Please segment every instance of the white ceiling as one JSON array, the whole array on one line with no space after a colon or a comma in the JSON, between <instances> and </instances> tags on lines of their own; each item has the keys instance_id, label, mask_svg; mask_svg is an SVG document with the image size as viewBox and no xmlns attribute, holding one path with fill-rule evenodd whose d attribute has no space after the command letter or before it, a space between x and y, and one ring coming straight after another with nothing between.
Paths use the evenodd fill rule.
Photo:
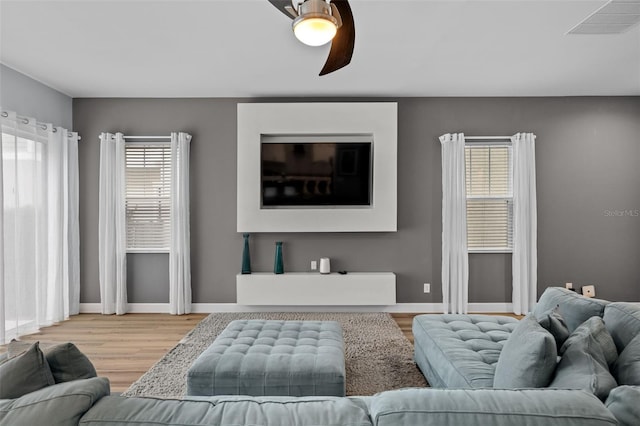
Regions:
<instances>
[{"instance_id":1,"label":"white ceiling","mask_svg":"<svg viewBox=\"0 0 640 426\"><path fill-rule=\"evenodd\" d=\"M328 52L328 46L313 48L302 45L292 36L291 21L265 0L153 1L10 1L0 1L0 62L73 97L241 97L290 96L541 96L599 95L640 95L640 25L617 35L564 35L572 28L604 4L605 0L506 1L350 0L356 23L356 44L352 64L330 75L318 77Z\"/></svg>"}]
</instances>

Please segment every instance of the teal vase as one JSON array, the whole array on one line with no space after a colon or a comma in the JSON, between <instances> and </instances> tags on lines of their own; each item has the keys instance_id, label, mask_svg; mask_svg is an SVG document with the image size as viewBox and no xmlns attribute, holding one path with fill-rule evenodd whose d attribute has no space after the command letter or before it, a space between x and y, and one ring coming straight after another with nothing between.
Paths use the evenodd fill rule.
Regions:
<instances>
[{"instance_id":1,"label":"teal vase","mask_svg":"<svg viewBox=\"0 0 640 426\"><path fill-rule=\"evenodd\" d=\"M242 259L242 271L241 269L242 274L251 274L251 265L249 245L249 239L250 233L243 233L244 243Z\"/></svg>"},{"instance_id":2,"label":"teal vase","mask_svg":"<svg viewBox=\"0 0 640 426\"><path fill-rule=\"evenodd\" d=\"M274 274L283 274L284 272L283 258L282 247L282 243L283 242L279 241L275 243L276 247L275 251L274 270Z\"/></svg>"}]
</instances>

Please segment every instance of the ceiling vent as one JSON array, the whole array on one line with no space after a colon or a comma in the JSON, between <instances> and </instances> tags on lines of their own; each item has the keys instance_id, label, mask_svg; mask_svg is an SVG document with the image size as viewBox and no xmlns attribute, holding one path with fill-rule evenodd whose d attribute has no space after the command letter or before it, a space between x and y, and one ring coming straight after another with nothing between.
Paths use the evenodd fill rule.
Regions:
<instances>
[{"instance_id":1,"label":"ceiling vent","mask_svg":"<svg viewBox=\"0 0 640 426\"><path fill-rule=\"evenodd\" d=\"M611 0L593 13L580 23L567 32L567 34L593 35L608 34L620 34L625 32L636 25L640 22L640 0Z\"/></svg>"}]
</instances>

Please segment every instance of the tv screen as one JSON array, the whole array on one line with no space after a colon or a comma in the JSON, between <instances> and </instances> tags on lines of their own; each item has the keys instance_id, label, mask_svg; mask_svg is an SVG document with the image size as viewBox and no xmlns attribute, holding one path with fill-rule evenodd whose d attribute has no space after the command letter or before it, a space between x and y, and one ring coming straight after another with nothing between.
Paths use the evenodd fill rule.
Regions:
<instances>
[{"instance_id":1,"label":"tv screen","mask_svg":"<svg viewBox=\"0 0 640 426\"><path fill-rule=\"evenodd\" d=\"M372 166L371 158L372 146L370 142L340 143L312 142L314 143L261 143L261 169L262 207L315 206L371 206Z\"/></svg>"}]
</instances>

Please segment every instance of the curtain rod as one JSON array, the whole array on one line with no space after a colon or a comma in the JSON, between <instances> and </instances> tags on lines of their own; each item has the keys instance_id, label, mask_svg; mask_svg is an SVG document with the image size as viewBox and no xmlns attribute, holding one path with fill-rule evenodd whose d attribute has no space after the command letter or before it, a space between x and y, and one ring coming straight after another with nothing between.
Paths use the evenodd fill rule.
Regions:
<instances>
[{"instance_id":1,"label":"curtain rod","mask_svg":"<svg viewBox=\"0 0 640 426\"><path fill-rule=\"evenodd\" d=\"M171 139L171 135L166 135L168 136L163 135L161 136L130 136L124 135L123 138L126 139Z\"/></svg>"},{"instance_id":2,"label":"curtain rod","mask_svg":"<svg viewBox=\"0 0 640 426\"><path fill-rule=\"evenodd\" d=\"M47 130L48 124L49 123L45 123L36 121L36 126L38 126L43 130ZM17 120L22 120L23 124L28 124L30 120L26 117L16 115ZM2 111L0 115L5 118L8 118L9 116L8 112L4 111ZM52 130L54 133L57 132L57 128L52 124ZM78 140L82 140L80 136L78 136ZM71 138L71 135L67 136ZM75 132L71 132L69 133L73 133Z\"/></svg>"},{"instance_id":3,"label":"curtain rod","mask_svg":"<svg viewBox=\"0 0 640 426\"><path fill-rule=\"evenodd\" d=\"M465 136L465 140L476 140L480 141L491 140L506 140L511 141L512 136Z\"/></svg>"}]
</instances>

